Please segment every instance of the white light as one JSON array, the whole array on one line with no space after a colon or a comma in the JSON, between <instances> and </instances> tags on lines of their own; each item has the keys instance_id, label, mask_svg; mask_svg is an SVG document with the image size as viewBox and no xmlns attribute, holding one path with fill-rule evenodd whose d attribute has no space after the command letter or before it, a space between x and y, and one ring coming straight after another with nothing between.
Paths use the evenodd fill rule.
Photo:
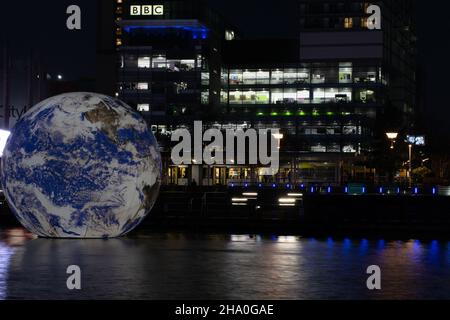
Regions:
<instances>
[{"instance_id":1,"label":"white light","mask_svg":"<svg viewBox=\"0 0 450 320\"><path fill-rule=\"evenodd\" d=\"M273 134L273 137L277 140L282 140L284 137L284 135L279 133L277 134Z\"/></svg>"},{"instance_id":2,"label":"white light","mask_svg":"<svg viewBox=\"0 0 450 320\"><path fill-rule=\"evenodd\" d=\"M295 204L292 204L282 203L278 205L281 207L295 207Z\"/></svg>"},{"instance_id":3,"label":"white light","mask_svg":"<svg viewBox=\"0 0 450 320\"><path fill-rule=\"evenodd\" d=\"M57 75L58 80L62 80L63 78L63 76L59 74L58 77Z\"/></svg>"},{"instance_id":4,"label":"white light","mask_svg":"<svg viewBox=\"0 0 450 320\"><path fill-rule=\"evenodd\" d=\"M4 156L3 155L3 152L6 146L7 141L11 133L8 131L4 130L0 130L0 157Z\"/></svg>"},{"instance_id":5,"label":"white light","mask_svg":"<svg viewBox=\"0 0 450 320\"><path fill-rule=\"evenodd\" d=\"M296 199L292 198L280 198L279 201L279 203L284 204L294 204L296 203Z\"/></svg>"},{"instance_id":6,"label":"white light","mask_svg":"<svg viewBox=\"0 0 450 320\"><path fill-rule=\"evenodd\" d=\"M232 198L232 202L246 202L249 200L246 198Z\"/></svg>"},{"instance_id":7,"label":"white light","mask_svg":"<svg viewBox=\"0 0 450 320\"><path fill-rule=\"evenodd\" d=\"M257 197L258 195L258 193L243 193L243 196L250 197Z\"/></svg>"},{"instance_id":8,"label":"white light","mask_svg":"<svg viewBox=\"0 0 450 320\"><path fill-rule=\"evenodd\" d=\"M303 197L303 194L301 193L290 193L289 192L288 197Z\"/></svg>"},{"instance_id":9,"label":"white light","mask_svg":"<svg viewBox=\"0 0 450 320\"><path fill-rule=\"evenodd\" d=\"M388 139L393 140L397 139L398 135L398 133L390 132L388 133L386 133L386 134L388 138Z\"/></svg>"}]
</instances>

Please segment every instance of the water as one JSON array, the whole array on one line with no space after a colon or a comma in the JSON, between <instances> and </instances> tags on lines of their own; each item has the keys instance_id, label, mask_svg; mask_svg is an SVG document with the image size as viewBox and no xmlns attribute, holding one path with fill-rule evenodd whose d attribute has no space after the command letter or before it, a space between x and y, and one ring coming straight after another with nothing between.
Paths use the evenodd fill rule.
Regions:
<instances>
[{"instance_id":1,"label":"water","mask_svg":"<svg viewBox=\"0 0 450 320\"><path fill-rule=\"evenodd\" d=\"M21 229L0 230L0 299L216 299L450 299L450 241L400 241L349 239L315 239L298 237L166 234L135 235L130 238L111 240L57 240L35 239ZM382 290L377 292L369 291L366 286L366 267L375 264L382 268ZM70 292L66 286L67 275L66 270L69 265L79 265L82 270L82 291Z\"/></svg>"}]
</instances>

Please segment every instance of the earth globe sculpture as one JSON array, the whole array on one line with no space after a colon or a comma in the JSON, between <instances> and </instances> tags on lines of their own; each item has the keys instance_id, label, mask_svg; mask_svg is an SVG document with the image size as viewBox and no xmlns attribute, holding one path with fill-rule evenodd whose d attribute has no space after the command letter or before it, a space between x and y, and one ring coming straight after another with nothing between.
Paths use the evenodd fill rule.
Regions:
<instances>
[{"instance_id":1,"label":"earth globe sculpture","mask_svg":"<svg viewBox=\"0 0 450 320\"><path fill-rule=\"evenodd\" d=\"M161 182L161 158L156 139L140 114L119 100L103 95L91 93L69 93L50 98L38 104L28 111L17 123L12 130L3 153L1 169L1 179L5 195L11 210L25 228L39 236L50 238L111 238L125 235L139 225L153 207L157 199Z\"/></svg>"}]
</instances>

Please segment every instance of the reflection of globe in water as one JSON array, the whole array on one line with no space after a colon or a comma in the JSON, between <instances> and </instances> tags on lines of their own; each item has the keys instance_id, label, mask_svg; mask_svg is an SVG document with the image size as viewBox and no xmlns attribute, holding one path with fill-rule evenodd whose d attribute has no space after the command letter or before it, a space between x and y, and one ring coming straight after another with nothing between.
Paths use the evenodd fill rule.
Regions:
<instances>
[{"instance_id":1,"label":"reflection of globe in water","mask_svg":"<svg viewBox=\"0 0 450 320\"><path fill-rule=\"evenodd\" d=\"M76 238L92 238L115 237L123 235L135 228L145 217L155 204L159 191L161 180L161 160L156 140L141 116L121 101L102 95L87 93L70 93L47 99L29 110L15 126L5 148L2 163L2 182L10 208L25 227L40 236L47 237Z\"/></svg>"}]
</instances>

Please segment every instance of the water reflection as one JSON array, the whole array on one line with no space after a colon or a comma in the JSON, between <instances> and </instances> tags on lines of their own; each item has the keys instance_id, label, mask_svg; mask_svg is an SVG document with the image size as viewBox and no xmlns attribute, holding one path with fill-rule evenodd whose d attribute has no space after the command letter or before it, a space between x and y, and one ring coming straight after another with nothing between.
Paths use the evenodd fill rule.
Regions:
<instances>
[{"instance_id":1,"label":"water reflection","mask_svg":"<svg viewBox=\"0 0 450 320\"><path fill-rule=\"evenodd\" d=\"M447 243L410 241L400 242L381 240L351 239L308 239L292 236L230 235L140 234L130 238L111 240L57 240L29 239L28 235L17 230L0 233L0 298L21 299L255 299L450 299L450 255ZM382 292L371 292L366 289L366 268L374 263L382 268ZM69 265L79 265L82 270L82 291L71 292L66 289L66 270Z\"/></svg>"}]
</instances>

